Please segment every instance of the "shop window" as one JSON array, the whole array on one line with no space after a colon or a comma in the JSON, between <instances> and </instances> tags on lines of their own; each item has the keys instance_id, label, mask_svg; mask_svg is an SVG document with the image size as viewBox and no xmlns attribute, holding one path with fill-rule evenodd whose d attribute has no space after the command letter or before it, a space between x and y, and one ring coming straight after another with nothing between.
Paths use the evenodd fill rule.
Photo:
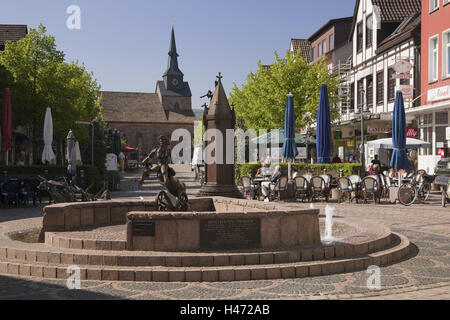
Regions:
<instances>
[{"instance_id":1,"label":"shop window","mask_svg":"<svg viewBox=\"0 0 450 320\"><path fill-rule=\"evenodd\" d=\"M437 113L436 114L436 125L448 125L448 112L439 112Z\"/></svg>"}]
</instances>

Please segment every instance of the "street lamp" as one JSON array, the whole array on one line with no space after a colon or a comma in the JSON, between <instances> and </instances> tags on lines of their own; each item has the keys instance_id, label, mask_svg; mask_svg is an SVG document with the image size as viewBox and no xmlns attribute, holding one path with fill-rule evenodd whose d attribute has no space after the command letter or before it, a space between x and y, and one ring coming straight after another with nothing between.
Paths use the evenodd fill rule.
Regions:
<instances>
[{"instance_id":1,"label":"street lamp","mask_svg":"<svg viewBox=\"0 0 450 320\"><path fill-rule=\"evenodd\" d=\"M361 116L361 162L362 168L361 177L365 176L366 169L365 158L365 150L364 129L364 116L366 115L370 115L371 113L367 106L367 104L365 100L366 94L365 95L365 90L361 90L360 101L361 101L360 108L355 112L355 116L356 114L360 114Z\"/></svg>"}]
</instances>

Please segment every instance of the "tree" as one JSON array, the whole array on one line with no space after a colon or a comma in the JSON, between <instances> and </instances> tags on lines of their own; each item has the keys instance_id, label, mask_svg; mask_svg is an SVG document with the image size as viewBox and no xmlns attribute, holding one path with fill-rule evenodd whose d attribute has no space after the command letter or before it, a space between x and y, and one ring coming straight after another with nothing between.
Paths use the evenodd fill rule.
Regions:
<instances>
[{"instance_id":1,"label":"tree","mask_svg":"<svg viewBox=\"0 0 450 320\"><path fill-rule=\"evenodd\" d=\"M230 96L230 103L235 105L237 117L242 118L247 128L272 130L282 128L284 124L285 110L287 95L291 92L294 96L297 128L304 128L316 122L321 84L327 84L329 95L332 121L339 116L337 106L338 98L337 94L338 88L338 79L330 75L324 60L311 66L299 53L295 56L288 50L285 57L281 59L275 51L275 61L269 68L265 68L258 62L259 69L254 73L250 73L247 77L247 81L240 90L235 83ZM308 117L307 113L311 113L312 117Z\"/></svg>"},{"instance_id":2,"label":"tree","mask_svg":"<svg viewBox=\"0 0 450 320\"><path fill-rule=\"evenodd\" d=\"M99 93L100 88L92 73L87 72L83 64L79 65L78 62L66 62L64 53L56 49L55 38L47 34L45 28L42 24L36 29L31 28L27 36L16 43L6 42L5 50L0 55L0 73L2 67L7 72L11 74L14 82L12 91L13 125L22 125L31 128L33 143L33 158L36 162L40 157L37 147L42 137L43 126L46 108L51 107L52 111L55 140L61 151L67 135L68 131L72 129L77 139L82 142L87 142L89 136L87 127L79 127L74 125L75 120L83 120L88 121L101 117L101 111Z\"/></svg>"}]
</instances>

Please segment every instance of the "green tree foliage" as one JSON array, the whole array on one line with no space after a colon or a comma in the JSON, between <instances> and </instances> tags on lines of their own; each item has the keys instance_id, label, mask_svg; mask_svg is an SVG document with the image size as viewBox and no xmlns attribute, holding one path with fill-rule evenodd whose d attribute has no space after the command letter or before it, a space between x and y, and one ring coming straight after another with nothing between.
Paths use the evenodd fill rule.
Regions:
<instances>
[{"instance_id":1,"label":"green tree foliage","mask_svg":"<svg viewBox=\"0 0 450 320\"><path fill-rule=\"evenodd\" d=\"M249 74L246 82L240 90L235 82L229 101L235 105L237 117L242 118L247 128L271 130L281 128L284 124L285 110L287 95L291 92L294 96L297 129L313 124L316 120L320 95L320 86L325 83L328 87L332 121L338 117L338 110L336 106L338 101L337 91L338 87L338 79L330 75L324 60L318 63L311 65L301 56L299 51L296 57L288 50L285 57L281 59L275 51L275 61L269 68L265 68L258 62L258 70ZM312 115L312 119L306 115L309 111Z\"/></svg>"},{"instance_id":2,"label":"green tree foliage","mask_svg":"<svg viewBox=\"0 0 450 320\"><path fill-rule=\"evenodd\" d=\"M4 52L0 53L0 74L6 73L11 75L13 82L11 91L13 111L13 124L30 127L33 133L34 146L42 137L46 107L51 107L52 111L55 141L64 142L69 130L73 130L77 140L87 143L89 136L87 127L75 126L74 121L79 120L89 121L101 117L102 110L100 105L99 92L100 88L92 73L88 72L83 65L76 62L66 62L64 53L56 49L55 38L47 34L45 28L42 24L36 29L31 28L27 36L16 43L7 41Z\"/></svg>"}]
</instances>

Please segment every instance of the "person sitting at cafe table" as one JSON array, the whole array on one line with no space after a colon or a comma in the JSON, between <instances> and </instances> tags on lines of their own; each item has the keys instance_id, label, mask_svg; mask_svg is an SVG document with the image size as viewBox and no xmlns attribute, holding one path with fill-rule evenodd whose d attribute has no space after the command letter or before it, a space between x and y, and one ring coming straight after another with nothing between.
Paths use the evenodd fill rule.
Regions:
<instances>
[{"instance_id":1,"label":"person sitting at cafe table","mask_svg":"<svg viewBox=\"0 0 450 320\"><path fill-rule=\"evenodd\" d=\"M262 165L262 167L257 170L255 177L262 177L269 176L270 174L270 164L268 162L264 162Z\"/></svg>"},{"instance_id":2,"label":"person sitting at cafe table","mask_svg":"<svg viewBox=\"0 0 450 320\"><path fill-rule=\"evenodd\" d=\"M265 198L264 202L269 202L270 200L269 198L270 192L275 190L276 183L280 178L282 174L281 171L281 166L277 165L275 168L274 172L270 178L270 180L261 183L261 189L262 193Z\"/></svg>"}]
</instances>

